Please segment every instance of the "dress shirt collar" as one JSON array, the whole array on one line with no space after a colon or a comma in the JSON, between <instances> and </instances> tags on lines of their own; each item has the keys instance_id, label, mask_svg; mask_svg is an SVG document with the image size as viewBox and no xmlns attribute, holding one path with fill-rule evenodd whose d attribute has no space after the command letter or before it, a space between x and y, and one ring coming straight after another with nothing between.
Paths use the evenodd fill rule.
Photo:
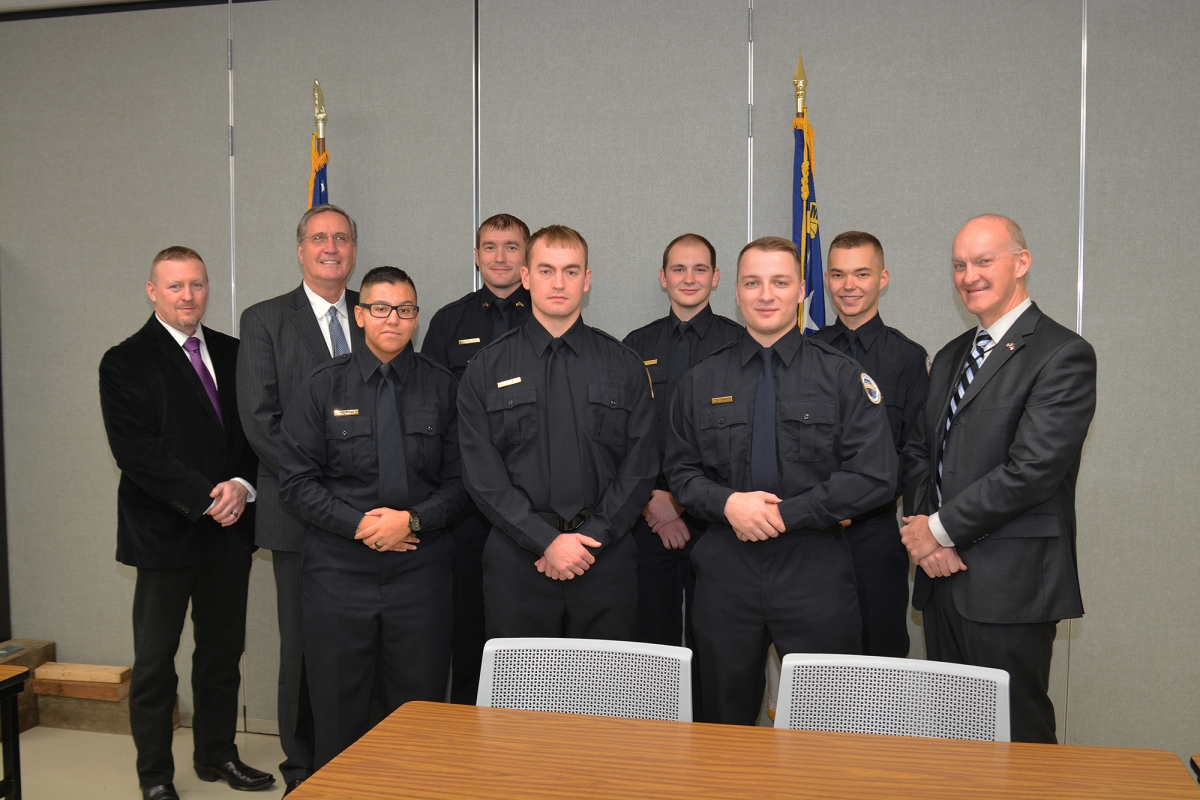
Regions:
<instances>
[{"instance_id":1,"label":"dress shirt collar","mask_svg":"<svg viewBox=\"0 0 1200 800\"><path fill-rule=\"evenodd\" d=\"M363 347L357 350L352 354L357 361L364 384L370 380L371 376L378 370L382 362L369 347ZM415 359L413 346L411 342L390 363L398 382L402 385L406 380L413 367Z\"/></svg>"},{"instance_id":2,"label":"dress shirt collar","mask_svg":"<svg viewBox=\"0 0 1200 800\"><path fill-rule=\"evenodd\" d=\"M803 336L798 326L793 326L785 335L775 342L772 346L785 365L789 365L801 346ZM758 356L763 347L746 329L740 345L741 362L744 367L752 359Z\"/></svg>"},{"instance_id":3,"label":"dress shirt collar","mask_svg":"<svg viewBox=\"0 0 1200 800\"><path fill-rule=\"evenodd\" d=\"M1015 322L1032 304L1032 300L1027 297L1022 303L1005 314L986 330L991 338L993 344L989 346L989 350L1004 337ZM976 331L976 336L983 327L979 326Z\"/></svg>"},{"instance_id":4,"label":"dress shirt collar","mask_svg":"<svg viewBox=\"0 0 1200 800\"><path fill-rule=\"evenodd\" d=\"M155 318L167 331L182 349L189 335L167 324L156 312ZM206 343L202 325L198 324L195 333L191 335L198 339L206 349Z\"/></svg>"},{"instance_id":5,"label":"dress shirt collar","mask_svg":"<svg viewBox=\"0 0 1200 800\"><path fill-rule=\"evenodd\" d=\"M876 313L872 318L853 331L864 350L869 350L874 341L885 327L880 315ZM832 326L838 334L843 334L850 330L844 323L839 316Z\"/></svg>"},{"instance_id":6,"label":"dress shirt collar","mask_svg":"<svg viewBox=\"0 0 1200 800\"><path fill-rule=\"evenodd\" d=\"M320 322L324 322L328 314L328 310L331 306L337 309L339 316L348 320L349 315L346 303L346 296L344 288L336 303L330 303L311 289L306 283L301 283L315 315Z\"/></svg>"},{"instance_id":7,"label":"dress shirt collar","mask_svg":"<svg viewBox=\"0 0 1200 800\"><path fill-rule=\"evenodd\" d=\"M518 286L506 299L511 302L514 307L518 305L527 306L530 302L528 290L522 286ZM494 304L499 299L491 289L485 283L479 291L479 296L482 306L486 308Z\"/></svg>"},{"instance_id":8,"label":"dress shirt collar","mask_svg":"<svg viewBox=\"0 0 1200 800\"><path fill-rule=\"evenodd\" d=\"M538 320L535 316L531 315L524 328L538 358L542 357L554 338ZM561 337L577 355L581 354L585 327L581 314L572 326Z\"/></svg>"},{"instance_id":9,"label":"dress shirt collar","mask_svg":"<svg viewBox=\"0 0 1200 800\"><path fill-rule=\"evenodd\" d=\"M703 308L687 321L696 332L701 339L705 336L708 329L712 321L714 314L710 304L706 304ZM677 332L682 321L675 313L673 309L668 314L670 334L674 335Z\"/></svg>"}]
</instances>

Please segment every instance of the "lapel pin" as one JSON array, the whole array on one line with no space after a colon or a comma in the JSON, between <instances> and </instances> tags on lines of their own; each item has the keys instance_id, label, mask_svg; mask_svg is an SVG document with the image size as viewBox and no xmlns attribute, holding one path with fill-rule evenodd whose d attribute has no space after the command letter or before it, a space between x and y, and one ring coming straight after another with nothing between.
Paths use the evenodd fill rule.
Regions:
<instances>
[{"instance_id":1,"label":"lapel pin","mask_svg":"<svg viewBox=\"0 0 1200 800\"><path fill-rule=\"evenodd\" d=\"M1010 342L1005 345L1010 351L1015 351L1016 347L1014 343Z\"/></svg>"}]
</instances>

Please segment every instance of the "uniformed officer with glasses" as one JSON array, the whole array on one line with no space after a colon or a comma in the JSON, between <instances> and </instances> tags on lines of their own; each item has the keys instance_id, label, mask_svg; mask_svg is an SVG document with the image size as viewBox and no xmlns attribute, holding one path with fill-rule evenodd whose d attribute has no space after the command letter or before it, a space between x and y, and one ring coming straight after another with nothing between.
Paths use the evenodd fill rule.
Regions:
<instances>
[{"instance_id":1,"label":"uniformed officer with glasses","mask_svg":"<svg viewBox=\"0 0 1200 800\"><path fill-rule=\"evenodd\" d=\"M300 388L282 419L280 493L312 527L302 550L302 627L316 738L316 767L326 763L369 730L373 685L378 683L387 714L409 700L440 700L444 696L451 649L453 543L445 529L468 502L461 477L455 401L456 381L448 370L412 349L411 340L418 323L417 294L412 279L402 270L385 265L365 275L353 316L365 335L365 346L318 367Z\"/></svg>"}]
</instances>

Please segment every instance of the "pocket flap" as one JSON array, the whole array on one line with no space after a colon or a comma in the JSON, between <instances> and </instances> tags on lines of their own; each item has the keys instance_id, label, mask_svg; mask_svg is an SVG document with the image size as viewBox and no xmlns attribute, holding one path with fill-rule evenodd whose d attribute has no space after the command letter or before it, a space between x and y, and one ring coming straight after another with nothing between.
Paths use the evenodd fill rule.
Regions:
<instances>
[{"instance_id":1,"label":"pocket flap","mask_svg":"<svg viewBox=\"0 0 1200 800\"><path fill-rule=\"evenodd\" d=\"M700 429L725 428L731 425L750 423L751 411L749 405L726 406L702 410L700 420Z\"/></svg>"},{"instance_id":2,"label":"pocket flap","mask_svg":"<svg viewBox=\"0 0 1200 800\"><path fill-rule=\"evenodd\" d=\"M437 411L425 410L411 411L404 414L404 429L407 434L420 434L432 436L441 435L444 431L440 416Z\"/></svg>"},{"instance_id":3,"label":"pocket flap","mask_svg":"<svg viewBox=\"0 0 1200 800\"><path fill-rule=\"evenodd\" d=\"M485 402L486 410L490 412L498 411L525 404L536 402L536 385L515 385L510 387L486 391Z\"/></svg>"},{"instance_id":4,"label":"pocket flap","mask_svg":"<svg viewBox=\"0 0 1200 800\"><path fill-rule=\"evenodd\" d=\"M325 422L325 439L347 439L360 436L370 435L373 430L373 421L371 417L361 416L329 419Z\"/></svg>"},{"instance_id":5,"label":"pocket flap","mask_svg":"<svg viewBox=\"0 0 1200 800\"><path fill-rule=\"evenodd\" d=\"M783 419L798 422L802 424L834 424L836 416L834 405L809 402L805 401L786 401L780 404Z\"/></svg>"},{"instance_id":6,"label":"pocket flap","mask_svg":"<svg viewBox=\"0 0 1200 800\"><path fill-rule=\"evenodd\" d=\"M588 388L588 401L616 409L618 408L628 410L628 405L624 397L623 386L616 384L607 384L589 383Z\"/></svg>"}]
</instances>

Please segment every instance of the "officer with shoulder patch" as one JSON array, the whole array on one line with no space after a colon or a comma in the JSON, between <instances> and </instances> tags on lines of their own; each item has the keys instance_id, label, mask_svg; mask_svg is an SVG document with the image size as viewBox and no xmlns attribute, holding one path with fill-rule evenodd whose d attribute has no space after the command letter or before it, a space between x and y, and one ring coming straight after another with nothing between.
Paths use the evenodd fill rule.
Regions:
<instances>
[{"instance_id":1,"label":"officer with shoulder patch","mask_svg":"<svg viewBox=\"0 0 1200 800\"><path fill-rule=\"evenodd\" d=\"M460 381L468 362L479 350L510 329L522 326L529 318L531 309L529 292L521 283L521 268L525 266L526 244L529 234L528 226L516 216L502 213L489 217L479 226L474 256L483 286L437 311L433 316L420 351L450 369ZM482 581L482 554L491 524L477 509L472 508L450 529L455 546L453 661L450 701L456 703L475 704L485 635Z\"/></svg>"},{"instance_id":2,"label":"officer with shoulder patch","mask_svg":"<svg viewBox=\"0 0 1200 800\"><path fill-rule=\"evenodd\" d=\"M883 323L878 311L880 292L890 282L882 247L877 237L862 231L845 231L834 238L829 247L825 282L837 311L837 321L812 336L851 356L879 385L898 458L903 462L902 449L915 427L929 390L926 349ZM853 518L851 525L844 532L853 556L863 625L863 652L868 655L906 657L910 645L906 621L909 591L909 556L900 540L895 497ZM903 463L897 472L897 497L902 493Z\"/></svg>"},{"instance_id":3,"label":"officer with shoulder patch","mask_svg":"<svg viewBox=\"0 0 1200 800\"><path fill-rule=\"evenodd\" d=\"M364 277L354 314L367 345L319 366L300 387L282 418L280 492L311 526L302 551L302 618L304 646L316 735L316 765L322 766L369 730L373 685L379 685L387 714L409 700L440 700L444 696L451 647L453 543L444 529L468 502L461 478L455 402L456 381L447 369L412 350L411 339L418 322L417 294L411 278L402 270L386 266L373 269Z\"/></svg>"},{"instance_id":4,"label":"officer with shoulder patch","mask_svg":"<svg viewBox=\"0 0 1200 800\"><path fill-rule=\"evenodd\" d=\"M671 241L664 251L659 280L670 301L670 314L628 334L623 342L641 355L654 387L654 401L660 423L661 442L665 448L668 401L686 370L717 349L741 337L743 328L734 321L714 313L708 299L719 284L720 274L714 246L703 236L687 232ZM691 516L672 496L662 475L633 532L638 548L638 640L678 646L685 641L691 646L690 618L694 599L694 581L689 554L708 523ZM687 623L680 609L686 609Z\"/></svg>"},{"instance_id":5,"label":"officer with shoulder patch","mask_svg":"<svg viewBox=\"0 0 1200 800\"><path fill-rule=\"evenodd\" d=\"M649 497L661 465L651 387L639 355L609 335L582 323L580 308L591 279L586 240L571 228L554 224L536 232L528 242L528 266L522 270L523 283L530 292L534 312L528 322L485 347L467 366L458 396L464 480L474 502L493 524L482 558L487 634L490 638L531 636L632 639L636 631L637 548L629 532Z\"/></svg>"},{"instance_id":6,"label":"officer with shoulder patch","mask_svg":"<svg viewBox=\"0 0 1200 800\"><path fill-rule=\"evenodd\" d=\"M736 298L748 328L740 340L708 356L683 377L671 403L666 473L672 492L682 505L711 525L691 556L697 579L693 621L706 720L753 725L764 691L766 650L772 641L781 657L792 652L861 653L861 624L853 564L840 522L894 498L898 463L880 393L874 381L844 354L802 335L796 323L804 294L799 255L792 241L773 236L749 242L738 257Z\"/></svg>"}]
</instances>

